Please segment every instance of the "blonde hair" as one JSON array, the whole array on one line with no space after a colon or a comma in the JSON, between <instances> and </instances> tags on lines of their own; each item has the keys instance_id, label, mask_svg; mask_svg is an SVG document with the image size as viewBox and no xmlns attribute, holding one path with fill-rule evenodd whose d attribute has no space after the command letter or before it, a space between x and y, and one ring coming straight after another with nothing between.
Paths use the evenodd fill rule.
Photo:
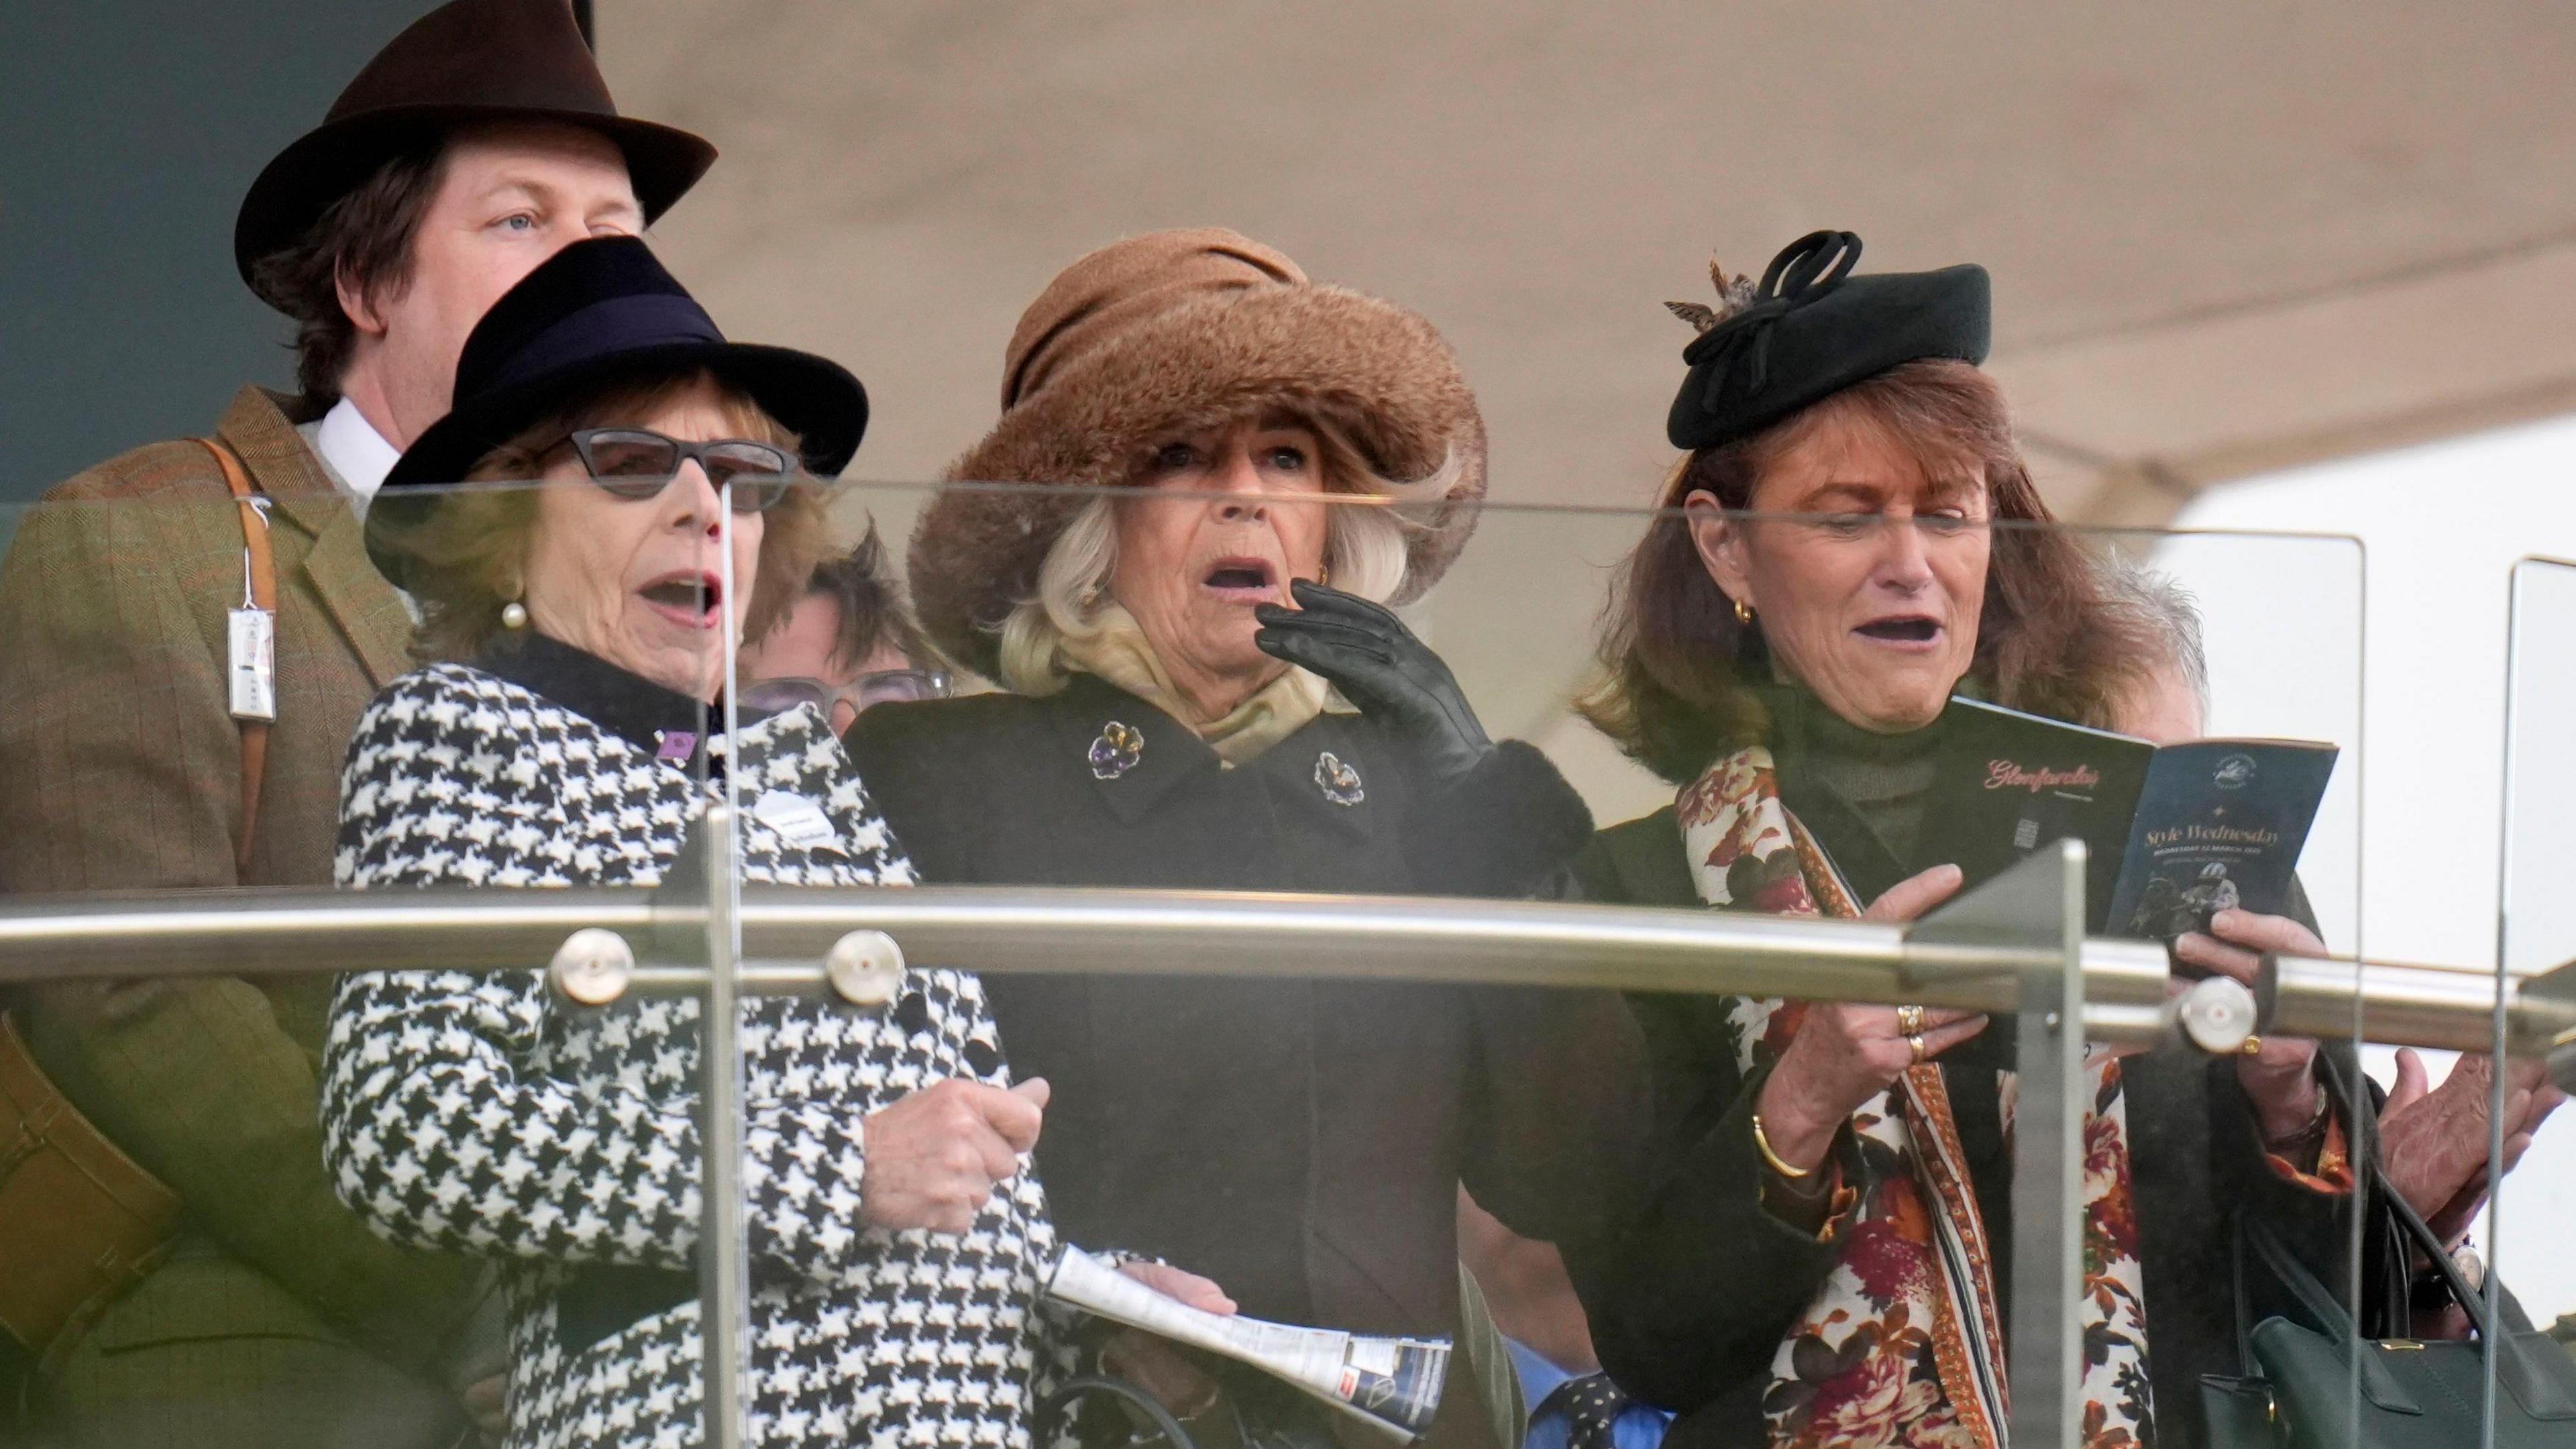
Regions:
<instances>
[{"instance_id":1,"label":"blonde hair","mask_svg":"<svg viewBox=\"0 0 2576 1449\"><path fill-rule=\"evenodd\" d=\"M537 520L538 488L468 488L442 499L411 522L395 522L382 510L369 516L371 531L406 558L405 584L419 610L411 651L418 663L473 659L502 631L502 610L524 592L524 572ZM712 390L715 409L735 435L798 453L799 439L746 396L703 369L686 374L609 382L556 408L486 454L466 474L467 483L533 481L542 475L539 459L578 429L634 423L701 389ZM826 522L821 489L801 483L765 512L758 574L744 618L744 639L757 639L767 632L800 596L824 546Z\"/></svg>"},{"instance_id":2,"label":"blonde hair","mask_svg":"<svg viewBox=\"0 0 2576 1449\"><path fill-rule=\"evenodd\" d=\"M1120 488L1092 497L1057 538L1041 562L1034 592L1015 605L1000 629L998 657L999 682L1012 692L1039 697L1059 692L1069 679L1058 648L1065 640L1089 638L1100 631L1117 562L1116 505L1133 492ZM1431 477L1407 483L1379 475L1340 429L1307 418L1294 420L1318 436L1326 492L1356 495L1348 501L1328 502L1324 565L1333 587L1380 602L1394 596L1406 580L1411 536L1427 527L1414 514L1445 499L1464 467L1454 448Z\"/></svg>"}]
</instances>

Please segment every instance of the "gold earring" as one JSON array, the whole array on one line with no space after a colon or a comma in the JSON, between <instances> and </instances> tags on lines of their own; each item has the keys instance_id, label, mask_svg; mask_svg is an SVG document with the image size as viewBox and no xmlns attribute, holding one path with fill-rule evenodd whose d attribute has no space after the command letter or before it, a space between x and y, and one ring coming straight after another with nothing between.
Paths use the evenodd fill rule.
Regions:
<instances>
[{"instance_id":1,"label":"gold earring","mask_svg":"<svg viewBox=\"0 0 2576 1449\"><path fill-rule=\"evenodd\" d=\"M1742 599L1735 599L1733 603L1733 612L1740 626L1749 626L1753 623L1754 615L1752 610Z\"/></svg>"},{"instance_id":2,"label":"gold earring","mask_svg":"<svg viewBox=\"0 0 2576 1449\"><path fill-rule=\"evenodd\" d=\"M1319 586L1329 586L1329 564L1319 564L1316 581Z\"/></svg>"}]
</instances>

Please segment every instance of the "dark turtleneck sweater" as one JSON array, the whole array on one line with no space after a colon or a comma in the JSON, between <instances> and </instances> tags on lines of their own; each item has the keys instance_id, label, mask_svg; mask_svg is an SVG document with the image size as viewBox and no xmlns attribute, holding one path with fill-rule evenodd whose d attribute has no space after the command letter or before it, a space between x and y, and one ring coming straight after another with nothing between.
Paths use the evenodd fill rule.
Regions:
<instances>
[{"instance_id":1,"label":"dark turtleneck sweater","mask_svg":"<svg viewBox=\"0 0 2576 1449\"><path fill-rule=\"evenodd\" d=\"M1915 872L1915 857L1938 764L1941 733L1939 723L1902 734L1877 734L1846 721L1802 687L1783 684L1761 687L1756 693L1771 723L1764 740L1773 753L1783 803L1815 835L1863 905Z\"/></svg>"}]
</instances>

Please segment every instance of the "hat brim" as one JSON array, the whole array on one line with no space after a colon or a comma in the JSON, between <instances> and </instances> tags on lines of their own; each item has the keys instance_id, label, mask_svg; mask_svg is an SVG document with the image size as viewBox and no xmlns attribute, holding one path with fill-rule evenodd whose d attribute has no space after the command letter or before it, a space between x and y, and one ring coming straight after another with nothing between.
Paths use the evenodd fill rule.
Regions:
<instances>
[{"instance_id":1,"label":"hat brim","mask_svg":"<svg viewBox=\"0 0 2576 1449\"><path fill-rule=\"evenodd\" d=\"M370 518L398 525L414 524L448 495L432 486L460 482L486 454L508 442L551 409L589 389L632 377L681 376L703 369L744 394L799 439L804 465L817 476L835 476L849 464L863 437L870 411L864 387L850 371L827 359L792 349L744 343L684 342L637 349L562 367L481 395L434 423L400 456L370 506ZM399 586L403 579L401 552L371 527L367 547L380 572Z\"/></svg>"},{"instance_id":2,"label":"hat brim","mask_svg":"<svg viewBox=\"0 0 2576 1449\"><path fill-rule=\"evenodd\" d=\"M297 139L272 159L250 186L237 216L235 238L236 266L247 285L274 307L281 301L261 290L255 274L259 261L300 241L332 203L364 183L387 159L460 126L512 122L561 124L602 134L621 149L646 224L654 222L704 175L716 158L716 148L701 136L653 122L583 110L456 105L387 108L325 124Z\"/></svg>"},{"instance_id":3,"label":"hat brim","mask_svg":"<svg viewBox=\"0 0 2576 1449\"><path fill-rule=\"evenodd\" d=\"M1448 569L1473 533L1486 487L1486 440L1482 418L1454 354L1425 318L1393 304L1336 286L1302 285L1252 288L1195 297L1130 328L1109 344L1080 356L1004 416L984 439L950 466L947 487L924 509L911 541L907 573L923 630L953 659L990 677L996 671L999 625L1034 590L1043 558L1088 500L1082 490L1131 484L1141 450L1164 439L1284 408L1340 428L1384 476L1401 481L1431 477L1455 456L1458 473L1448 494L1415 510L1401 601L1422 595Z\"/></svg>"}]
</instances>

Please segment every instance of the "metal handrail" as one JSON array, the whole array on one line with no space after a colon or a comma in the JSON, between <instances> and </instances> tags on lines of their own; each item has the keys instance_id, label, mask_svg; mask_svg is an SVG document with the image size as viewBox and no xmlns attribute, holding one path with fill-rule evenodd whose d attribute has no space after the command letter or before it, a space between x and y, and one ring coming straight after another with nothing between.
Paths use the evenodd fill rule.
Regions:
<instances>
[{"instance_id":1,"label":"metal handrail","mask_svg":"<svg viewBox=\"0 0 2576 1449\"><path fill-rule=\"evenodd\" d=\"M522 969L546 960L554 989L573 1002L599 1003L638 989L699 993L709 1006L700 1116L721 1129L739 1123L738 1054L724 1045L729 995L830 990L858 1003L891 997L904 959L983 972L1112 970L1783 995L2012 1010L2022 1082L2013 1207L2035 1225L2015 1237L2014 1432L2033 1442L2065 1441L2074 1431L2080 1243L2072 1226L2080 1153L2077 1070L2086 1037L2140 1041L2162 1034L2167 973L2161 950L2081 938L2084 849L2068 840L1920 922L1904 925L1566 903L1035 888L744 888L710 856L724 889L690 901L671 890L283 893L0 901L0 984L46 977L428 969ZM744 1271L734 1150L719 1129L702 1137L701 1179L716 1208L703 1239L707 1442L724 1449L740 1440L728 1395L742 1362L733 1334Z\"/></svg>"},{"instance_id":2,"label":"metal handrail","mask_svg":"<svg viewBox=\"0 0 2576 1449\"><path fill-rule=\"evenodd\" d=\"M746 991L822 991L822 958L851 931L894 935L910 962L992 973L1109 971L1144 974L1226 974L1840 998L2007 1010L2014 1002L2011 973L2059 959L2029 947L1912 940L1903 925L1576 903L1050 887L821 888L745 886L740 911ZM57 978L524 969L546 962L573 931L598 927L627 938L641 961L636 986L667 991L703 989L706 905L638 888L380 893L296 889L0 900L0 984ZM2162 964L2143 966L2130 943L2100 942L2092 992L2109 1003L2152 1004L2164 991Z\"/></svg>"},{"instance_id":3,"label":"metal handrail","mask_svg":"<svg viewBox=\"0 0 2576 1449\"><path fill-rule=\"evenodd\" d=\"M1035 971L1285 976L1807 997L2011 1010L2014 972L2057 959L2031 947L1928 940L1899 925L1584 903L1043 887L816 888L748 886L742 891L740 989L753 994L825 991L824 956L851 931L885 932L912 962L994 973ZM707 906L640 888L374 893L313 889L19 897L0 902L0 984L62 978L310 973L365 969L522 970L548 961L573 931L598 927L627 939L639 959L634 988L665 993L703 991ZM2273 959L2278 987L2266 1030L2471 1051L2488 1046L2498 983L2492 972L2287 954ZM2097 937L2084 945L2088 1027L2111 1040L2134 1037L2167 990L2161 951ZM2530 977L2506 1004L2516 1048L2542 1051L2576 1026L2576 999L2532 988Z\"/></svg>"},{"instance_id":4,"label":"metal handrail","mask_svg":"<svg viewBox=\"0 0 2576 1449\"><path fill-rule=\"evenodd\" d=\"M50 979L410 970L521 971L546 962L555 988L573 1001L602 1002L629 991L701 995L824 994L881 1003L909 963L974 970L1260 976L1682 992L1921 1004L2013 1013L2023 1093L2014 1175L2016 1319L2041 1328L2014 1343L2015 1431L2046 1443L2072 1432L2078 1330L2070 1311L2082 1246L2066 1220L2079 1190L2076 1098L2082 1040L2140 1046L2171 1037L2178 1021L2203 1049L2232 1051L2255 1031L2473 1049L2486 1047L2499 1012L2493 973L2287 955L2267 957L2259 995L2221 979L2176 995L2161 946L2080 936L2084 853L2071 842L1917 922L1904 925L1562 902L1025 887L810 888L747 885L716 898L634 888L415 892L247 891L0 899L0 985ZM2513 983L2502 1011L2512 1049L2576 1054L2576 968ZM711 1222L706 1297L719 1308L739 1296L743 1253L730 1224ZM735 1154L715 1132L706 1140L709 1195L738 1216ZM712 1052L703 1089L710 1118L736 1112L735 1052ZM710 1374L731 1375L741 1350L720 1327L706 1341ZM710 1443L728 1442L719 1411Z\"/></svg>"}]
</instances>

